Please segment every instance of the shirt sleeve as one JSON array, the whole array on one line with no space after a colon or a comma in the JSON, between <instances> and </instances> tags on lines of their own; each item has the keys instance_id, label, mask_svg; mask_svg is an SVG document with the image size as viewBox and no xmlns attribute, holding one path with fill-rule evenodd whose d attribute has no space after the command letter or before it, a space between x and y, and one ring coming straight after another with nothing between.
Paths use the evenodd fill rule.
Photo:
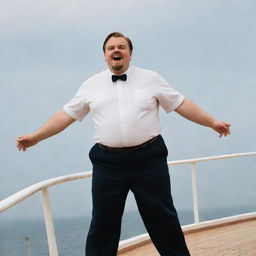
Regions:
<instances>
[{"instance_id":1,"label":"shirt sleeve","mask_svg":"<svg viewBox=\"0 0 256 256\"><path fill-rule=\"evenodd\" d=\"M159 103L160 106L168 113L175 110L183 101L185 97L179 92L170 86L162 77L157 74L156 73L155 81L154 94Z\"/></svg>"},{"instance_id":2,"label":"shirt sleeve","mask_svg":"<svg viewBox=\"0 0 256 256\"><path fill-rule=\"evenodd\" d=\"M75 95L68 103L63 106L63 109L68 115L77 120L82 121L84 117L88 114L90 110L89 105L86 101L86 81L79 89Z\"/></svg>"}]
</instances>

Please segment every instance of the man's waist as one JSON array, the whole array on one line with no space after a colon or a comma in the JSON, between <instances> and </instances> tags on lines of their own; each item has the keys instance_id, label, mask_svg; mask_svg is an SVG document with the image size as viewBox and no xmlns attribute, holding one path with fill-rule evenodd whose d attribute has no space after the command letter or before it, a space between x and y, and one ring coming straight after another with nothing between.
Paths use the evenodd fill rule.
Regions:
<instances>
[{"instance_id":1,"label":"man's waist","mask_svg":"<svg viewBox=\"0 0 256 256\"><path fill-rule=\"evenodd\" d=\"M135 146L123 147L111 147L98 143L97 143L99 147L107 151L112 152L127 153L137 151L137 150L145 148L155 142L160 135L158 135L147 141L141 144Z\"/></svg>"}]
</instances>

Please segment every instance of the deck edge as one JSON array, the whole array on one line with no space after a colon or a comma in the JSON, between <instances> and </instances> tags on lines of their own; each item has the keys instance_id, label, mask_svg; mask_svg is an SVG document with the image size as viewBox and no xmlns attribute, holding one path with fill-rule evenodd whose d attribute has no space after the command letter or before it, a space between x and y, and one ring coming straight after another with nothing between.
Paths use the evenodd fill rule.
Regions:
<instances>
[{"instance_id":1,"label":"deck edge","mask_svg":"<svg viewBox=\"0 0 256 256\"><path fill-rule=\"evenodd\" d=\"M227 225L231 225L237 223L249 221L254 220L256 219L256 212L252 212L250 213L242 214L229 217L220 218L218 219L201 222L198 224L195 223L187 225L182 226L182 231L183 229L184 234L188 234L198 232L209 229L213 229L219 227ZM118 255L134 249L141 246L151 242L150 236L147 233L140 235L124 240L120 241L119 246Z\"/></svg>"},{"instance_id":2,"label":"deck edge","mask_svg":"<svg viewBox=\"0 0 256 256\"><path fill-rule=\"evenodd\" d=\"M255 220L256 218L256 212L252 212L250 213L242 214L229 217L226 217L213 220L205 221L198 224L193 224L182 226L182 227L184 234L186 234L203 231L203 230L212 229L223 226L230 225L237 223L246 222L246 221Z\"/></svg>"}]
</instances>

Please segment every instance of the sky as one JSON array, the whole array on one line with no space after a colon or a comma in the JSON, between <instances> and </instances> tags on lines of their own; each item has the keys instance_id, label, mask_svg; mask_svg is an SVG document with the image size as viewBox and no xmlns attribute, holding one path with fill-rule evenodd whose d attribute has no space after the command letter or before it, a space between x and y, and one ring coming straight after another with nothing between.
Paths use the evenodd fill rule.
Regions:
<instances>
[{"instance_id":1,"label":"sky","mask_svg":"<svg viewBox=\"0 0 256 256\"><path fill-rule=\"evenodd\" d=\"M229 138L220 138L211 130L192 123L173 113L167 115L162 110L161 115L163 127L162 133L169 150L169 160L174 160L234 153L255 151L256 110L254 104L255 97L256 67L255 49L256 41L255 29L256 15L256 3L252 0L214 0L139 0L110 0L106 1L66 0L18 0L14 1L0 0L0 112L1 118L0 131L1 137L0 160L0 199L4 198L34 183L57 176L91 170L91 165L87 154L94 143L91 117L89 116L82 122L77 122L60 134L40 143L26 152L19 152L15 146L16 137L34 131L47 121L55 112L71 99L84 80L106 68L103 56L102 44L107 34L117 30L131 38L134 46L132 65L157 71L175 88L219 120L230 122L232 134ZM200 205L205 208L243 205L250 205L255 198L254 188L256 179L256 169L255 158L246 158L211 164L200 165L199 176ZM54 205L53 210L55 216L64 216L89 214L91 207L90 180L61 185L50 189ZM191 207L190 167L172 168L171 173L174 199L178 208L185 209ZM2 214L2 218L40 217L42 213L39 195L30 199ZM131 195L126 205L129 211L137 208Z\"/></svg>"}]
</instances>

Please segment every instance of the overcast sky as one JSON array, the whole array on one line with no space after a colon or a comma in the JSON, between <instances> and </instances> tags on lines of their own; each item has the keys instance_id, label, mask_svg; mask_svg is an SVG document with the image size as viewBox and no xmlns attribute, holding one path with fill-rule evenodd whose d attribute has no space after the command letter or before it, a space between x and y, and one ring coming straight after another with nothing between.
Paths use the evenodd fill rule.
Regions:
<instances>
[{"instance_id":1,"label":"overcast sky","mask_svg":"<svg viewBox=\"0 0 256 256\"><path fill-rule=\"evenodd\" d=\"M119 31L130 37L134 44L133 65L155 70L165 78L171 85L217 118L232 123L232 137L221 139L211 130L191 123L173 113L168 115L161 113L164 137L170 153L169 160L251 151L255 151L256 110L255 106L256 62L255 53L256 37L255 33L256 9L256 2L252 0L215 0L156 0L110 0L106 1L58 0L18 0L14 1L0 0L0 111L1 117L0 132L1 136L0 189L0 197L3 198L33 183L56 176L90 170L91 166L88 157L88 152L93 143L93 134L90 116L81 123L76 123L61 134L41 143L24 153L16 151L15 140L20 135L32 132L39 127L57 110L70 100L83 81L106 67L103 57L102 44L106 35L114 31ZM90 208L90 180L84 182L63 185L53 190L53 197L60 210L55 210L55 215L81 215ZM246 163L241 160L222 164L227 169L215 179L234 180L234 187L241 178L251 177L243 180L246 190L240 204L248 204L253 196L251 187L255 184L255 161L248 159ZM190 190L189 166L187 171L172 171L173 190L179 207L186 208L183 198ZM37 216L41 215L41 209L30 211L31 206L39 198L35 198L4 213L3 217ZM201 175L201 188L217 187L212 182L212 171ZM77 207L75 213L66 208L62 208L63 200L70 197L71 207ZM221 204L233 206L237 194L233 190L234 198L229 198ZM205 207L216 206L216 200L207 204L207 197L202 197L202 203ZM67 196L75 189L77 193L73 197ZM225 181L219 191L227 186ZM80 195L84 197L84 203L80 201ZM208 170L215 168L206 166Z\"/></svg>"}]
</instances>

